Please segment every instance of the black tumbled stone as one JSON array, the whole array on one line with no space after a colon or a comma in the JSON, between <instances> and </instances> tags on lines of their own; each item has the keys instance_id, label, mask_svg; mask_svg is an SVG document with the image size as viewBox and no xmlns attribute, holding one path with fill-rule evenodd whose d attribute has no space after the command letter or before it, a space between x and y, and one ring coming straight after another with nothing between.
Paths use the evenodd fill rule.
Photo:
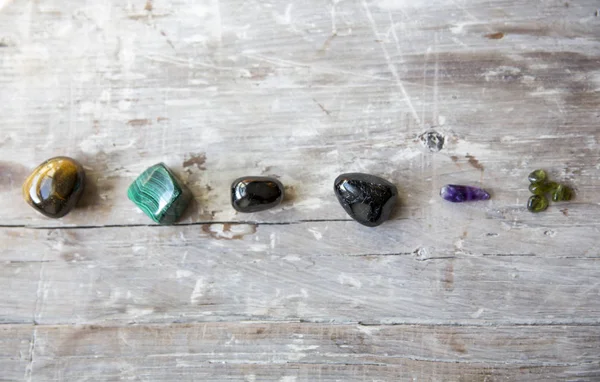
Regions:
<instances>
[{"instance_id":1,"label":"black tumbled stone","mask_svg":"<svg viewBox=\"0 0 600 382\"><path fill-rule=\"evenodd\" d=\"M397 189L395 185L382 178L372 175L360 173L347 173L337 177L334 184L334 191L340 203L349 216L358 222L366 226L373 227L378 226L388 219L397 201Z\"/></svg>"},{"instance_id":2,"label":"black tumbled stone","mask_svg":"<svg viewBox=\"0 0 600 382\"><path fill-rule=\"evenodd\" d=\"M274 207L280 204L284 197L284 187L282 183L276 179L269 177L243 177L235 180L232 185L231 190L232 205L238 212L249 213L263 211Z\"/></svg>"}]
</instances>

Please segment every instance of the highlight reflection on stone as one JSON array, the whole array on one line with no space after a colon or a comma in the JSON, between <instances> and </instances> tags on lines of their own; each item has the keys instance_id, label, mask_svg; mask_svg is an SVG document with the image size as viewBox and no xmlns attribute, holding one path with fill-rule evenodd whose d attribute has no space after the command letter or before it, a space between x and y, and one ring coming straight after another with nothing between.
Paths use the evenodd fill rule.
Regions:
<instances>
[{"instance_id":1,"label":"highlight reflection on stone","mask_svg":"<svg viewBox=\"0 0 600 382\"><path fill-rule=\"evenodd\" d=\"M547 193L554 193L555 191L559 186L556 182L549 181L551 182L537 183L531 183L529 187L530 192L535 195L544 195Z\"/></svg>"},{"instance_id":2,"label":"highlight reflection on stone","mask_svg":"<svg viewBox=\"0 0 600 382\"><path fill-rule=\"evenodd\" d=\"M382 178L372 175L360 173L349 173L338 176L334 183L334 191L340 203L349 216L358 222L366 226L373 227L378 226L388 219L397 201L397 189L395 185Z\"/></svg>"},{"instance_id":3,"label":"highlight reflection on stone","mask_svg":"<svg viewBox=\"0 0 600 382\"><path fill-rule=\"evenodd\" d=\"M440 194L442 198L450 202L457 203L472 201L477 201L486 200L490 199L490 194L484 190L476 187L459 185L446 185L441 188Z\"/></svg>"},{"instance_id":4,"label":"highlight reflection on stone","mask_svg":"<svg viewBox=\"0 0 600 382\"><path fill-rule=\"evenodd\" d=\"M535 170L529 174L528 178L531 184L532 183L544 183L547 179L547 172L542 169L537 169L539 170Z\"/></svg>"},{"instance_id":5,"label":"highlight reflection on stone","mask_svg":"<svg viewBox=\"0 0 600 382\"><path fill-rule=\"evenodd\" d=\"M557 202L568 201L573 198L573 190L568 186L549 180L547 174L544 170L539 169L530 173L528 177L530 184L529 189L533 196L529 198L527 206L528 210L532 212L540 212L546 210L549 205L548 193L550 196L552 201Z\"/></svg>"},{"instance_id":6,"label":"highlight reflection on stone","mask_svg":"<svg viewBox=\"0 0 600 382\"><path fill-rule=\"evenodd\" d=\"M260 177L244 177L236 179L232 184L231 189L232 206L239 212L248 213L263 211L275 207L281 203L284 197L284 187L282 183L275 178L267 177Z\"/></svg>"},{"instance_id":7,"label":"highlight reflection on stone","mask_svg":"<svg viewBox=\"0 0 600 382\"><path fill-rule=\"evenodd\" d=\"M549 202L547 198L543 195L533 195L528 199L527 209L531 212L535 213L544 211L548 208L549 204Z\"/></svg>"},{"instance_id":8,"label":"highlight reflection on stone","mask_svg":"<svg viewBox=\"0 0 600 382\"><path fill-rule=\"evenodd\" d=\"M179 219L187 207L192 197L191 193L187 187L175 177L175 176L162 162L147 169L132 183L128 189L128 197L132 201L148 216L157 223L162 224L171 224Z\"/></svg>"},{"instance_id":9,"label":"highlight reflection on stone","mask_svg":"<svg viewBox=\"0 0 600 382\"><path fill-rule=\"evenodd\" d=\"M83 168L76 160L66 157L56 157L48 160L39 165L24 182L22 190L24 199L36 210L46 216L53 218L59 218L64 216L73 209L82 195L85 184L85 173Z\"/></svg>"},{"instance_id":10,"label":"highlight reflection on stone","mask_svg":"<svg viewBox=\"0 0 600 382\"><path fill-rule=\"evenodd\" d=\"M553 190L552 195L552 200L555 202L568 201L572 199L572 190L567 186L560 184Z\"/></svg>"}]
</instances>

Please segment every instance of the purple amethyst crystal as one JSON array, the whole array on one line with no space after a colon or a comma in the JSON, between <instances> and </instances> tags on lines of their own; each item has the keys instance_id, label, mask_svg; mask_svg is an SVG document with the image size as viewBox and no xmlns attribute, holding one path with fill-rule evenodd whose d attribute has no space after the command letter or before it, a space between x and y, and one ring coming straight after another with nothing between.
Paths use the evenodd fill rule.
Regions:
<instances>
[{"instance_id":1,"label":"purple amethyst crystal","mask_svg":"<svg viewBox=\"0 0 600 382\"><path fill-rule=\"evenodd\" d=\"M450 202L457 203L465 202L470 201L475 201L486 200L490 199L490 194L484 190L479 188L469 186L457 185L446 185L441 188L440 194L442 198Z\"/></svg>"}]
</instances>

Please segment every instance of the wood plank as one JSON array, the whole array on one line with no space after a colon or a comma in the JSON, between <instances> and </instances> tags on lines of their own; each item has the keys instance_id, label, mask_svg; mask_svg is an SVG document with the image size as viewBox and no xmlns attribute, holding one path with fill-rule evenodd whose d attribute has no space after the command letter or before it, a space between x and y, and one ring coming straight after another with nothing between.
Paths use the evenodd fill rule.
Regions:
<instances>
[{"instance_id":1,"label":"wood plank","mask_svg":"<svg viewBox=\"0 0 600 382\"><path fill-rule=\"evenodd\" d=\"M416 379L427 381L445 380L450 381L499 381L504 380L527 381L546 381L549 375L565 379L594 380L598 375L595 366L585 365L573 372L567 367L540 366L535 368L531 367L476 365L435 364L408 360L401 361L399 365L351 365L290 363L284 365L268 364L197 364L193 361L175 364L173 360L160 358L147 363L142 359L128 360L102 359L92 361L74 359L64 364L66 371L56 370L53 365L43 366L41 372L37 373L49 381L80 381L83 377L87 381L114 381L137 378L146 381L196 381L200 379L204 381L271 381L276 382L317 381L354 381L405 380Z\"/></svg>"},{"instance_id":2,"label":"wood plank","mask_svg":"<svg viewBox=\"0 0 600 382\"><path fill-rule=\"evenodd\" d=\"M327 223L330 232L342 233L337 238L338 245L321 245L307 229L303 236L296 225L259 226L255 234L245 227L230 226L228 231L219 233L197 226L151 228L147 227L55 230L26 230L12 237L9 247L31 253L24 263L10 263L19 253L6 251L8 263L0 264L4 278L0 279L20 300L9 301L3 313L4 319L12 322L32 322L54 324L68 323L205 321L224 320L293 320L380 323L597 323L600 314L598 257L527 255L493 255L465 253L444 257L416 252L382 255L365 253L361 243L347 240L355 224L348 222ZM34 282L31 272L16 272L23 265L41 267ZM43 236L45 248L37 252L26 243L40 243ZM375 249L377 242L368 240L366 245ZM35 309L23 314L23 306Z\"/></svg>"},{"instance_id":3,"label":"wood plank","mask_svg":"<svg viewBox=\"0 0 600 382\"><path fill-rule=\"evenodd\" d=\"M505 1L492 5L482 0L469 1L459 8L453 1L438 1L434 11L420 3L404 8L389 2L338 2L329 9L316 0L290 4L290 21L285 18L287 3L270 8L263 4L238 0L197 5L190 11L183 0L157 1L150 13L143 2L126 7L110 1L101 4L71 0L59 4L49 1L42 5L13 2L0 13L0 34L10 40L2 50L1 132L0 163L4 176L0 196L5 202L2 224L47 226L66 225L145 224L149 222L125 196L127 186L145 167L164 160L191 186L198 202L185 221L288 221L347 218L330 191L334 177L341 172L362 171L383 175L400 186L404 208L399 217L424 217L430 224L453 217L436 195L441 185L451 182L480 183L494 192L494 201L478 206L476 214L502 216L507 224L531 219L523 207L528 196L526 174L536 167L547 167L555 178L573 184L577 190L577 202L552 207L546 221L560 218L562 209L576 213L584 225L594 220L600 199L596 190L599 184L598 73L600 26L595 21L596 1L586 0L566 7L561 0L542 4ZM90 189L80 209L57 223L39 216L21 201L19 186L29 170L46 158L61 154L76 156L88 170ZM232 180L244 174L278 175L290 189L291 198L279 211L242 217L230 207L227 190ZM445 137L445 146L438 154L427 151L418 137L432 127ZM216 17L222 25L218 34L210 32ZM22 22L29 26L27 31L11 27ZM62 9L72 9L75 21ZM198 25L198 16L211 21ZM502 32L502 40L488 37ZM72 49L85 42L86 49Z\"/></svg>"},{"instance_id":4,"label":"wood plank","mask_svg":"<svg viewBox=\"0 0 600 382\"><path fill-rule=\"evenodd\" d=\"M6 245L0 257L2 261L26 261L59 260L65 253L79 253L83 250L93 251L93 246L106 246L126 254L157 246L166 252L187 250L191 247L215 251L258 252L301 255L323 255L414 254L416 259L425 260L432 258L486 255L514 255L541 256L549 258L599 257L597 238L600 227L595 215L583 206L565 216L532 215L528 213L527 221L493 215L483 218L475 206L446 206L445 217L434 221L427 218L397 219L374 229L362 226L351 220L333 221L309 221L286 224L261 223L252 221L241 223L221 222L163 227L137 226L62 229L58 227L47 229L0 228L0 238Z\"/></svg>"},{"instance_id":5,"label":"wood plank","mask_svg":"<svg viewBox=\"0 0 600 382\"><path fill-rule=\"evenodd\" d=\"M119 327L81 326L38 326L34 351L33 378L65 381L139 378L148 381L180 379L185 380L257 380L290 381L303 380L322 381L345 380L383 380L415 378L419 380L542 380L549 375L559 378L592 378L600 376L600 365L597 358L597 344L600 339L600 326L518 326L502 327L426 326L401 325L368 327L351 325L284 323L280 324L264 323L195 323L182 325L150 325Z\"/></svg>"}]
</instances>

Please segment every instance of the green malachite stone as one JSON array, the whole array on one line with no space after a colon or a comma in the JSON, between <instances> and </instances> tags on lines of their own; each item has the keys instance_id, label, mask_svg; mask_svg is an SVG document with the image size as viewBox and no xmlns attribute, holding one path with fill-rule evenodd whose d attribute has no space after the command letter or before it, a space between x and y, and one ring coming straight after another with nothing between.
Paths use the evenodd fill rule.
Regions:
<instances>
[{"instance_id":1,"label":"green malachite stone","mask_svg":"<svg viewBox=\"0 0 600 382\"><path fill-rule=\"evenodd\" d=\"M548 200L545 196L541 195L534 195L529 198L528 202L527 207L530 212L535 212L533 213L541 212L547 209L549 204Z\"/></svg>"},{"instance_id":2,"label":"green malachite stone","mask_svg":"<svg viewBox=\"0 0 600 382\"><path fill-rule=\"evenodd\" d=\"M547 177L547 175L545 171L541 169L539 169L534 171L529 174L528 178L531 183L542 183L546 181Z\"/></svg>"},{"instance_id":3,"label":"green malachite stone","mask_svg":"<svg viewBox=\"0 0 600 382\"><path fill-rule=\"evenodd\" d=\"M178 180L175 176L162 162L147 169L132 183L128 189L128 197L148 216L157 223L162 224L171 224L178 220L187 207L192 197L190 190L182 183Z\"/></svg>"},{"instance_id":4,"label":"green malachite stone","mask_svg":"<svg viewBox=\"0 0 600 382\"><path fill-rule=\"evenodd\" d=\"M552 199L554 202L567 201L571 200L572 198L572 190L567 186L561 184L556 187L552 194Z\"/></svg>"}]
</instances>

